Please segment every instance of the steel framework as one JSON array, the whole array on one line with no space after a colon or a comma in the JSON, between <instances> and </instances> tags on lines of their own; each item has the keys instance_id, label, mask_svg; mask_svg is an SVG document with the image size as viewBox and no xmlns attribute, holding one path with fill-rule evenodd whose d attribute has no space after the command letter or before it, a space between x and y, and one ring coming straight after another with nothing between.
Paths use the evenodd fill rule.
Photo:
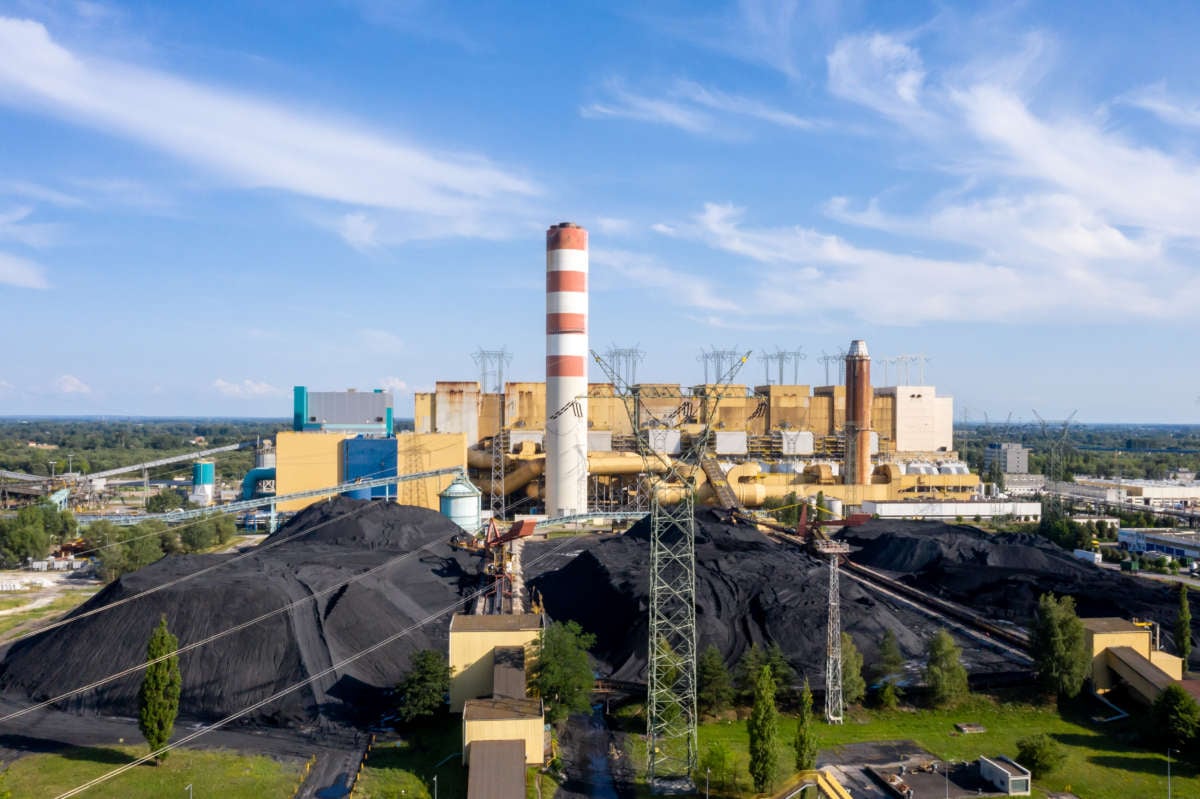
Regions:
<instances>
[{"instance_id":1,"label":"steel framework","mask_svg":"<svg viewBox=\"0 0 1200 799\"><path fill-rule=\"evenodd\" d=\"M658 457L667 467L664 483L681 486L679 501L665 502L652 487L650 491L651 524L650 591L647 690L648 781L656 791L675 781L689 782L698 757L695 598L695 497L693 480L679 471L679 461L673 461L652 448L640 425L641 392L625 383L613 368L593 352L593 357L625 402L643 461ZM704 409L704 429L694 438L686 459L698 464L703 460L715 407L725 393L718 389L730 383L749 358L749 352L730 360L728 370L717 379L718 390L695 398L705 403L712 401L714 407ZM683 423L685 418L673 418L672 423Z\"/></svg>"},{"instance_id":2,"label":"steel framework","mask_svg":"<svg viewBox=\"0 0 1200 799\"><path fill-rule=\"evenodd\" d=\"M842 724L844 711L840 611L839 558L850 550L847 544L833 541L818 541L815 546L819 553L828 555L829 561L827 640L825 711L826 721L831 724Z\"/></svg>"}]
</instances>

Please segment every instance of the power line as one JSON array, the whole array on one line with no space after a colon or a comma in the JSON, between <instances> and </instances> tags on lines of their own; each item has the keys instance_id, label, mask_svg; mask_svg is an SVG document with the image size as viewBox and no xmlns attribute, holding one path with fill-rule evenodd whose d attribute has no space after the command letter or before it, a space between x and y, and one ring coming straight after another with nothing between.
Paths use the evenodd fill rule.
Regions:
<instances>
[{"instance_id":1,"label":"power line","mask_svg":"<svg viewBox=\"0 0 1200 799\"><path fill-rule=\"evenodd\" d=\"M490 586L485 586L463 597L394 634L332 665L321 671L276 692L269 696L192 733L177 741L166 745L59 795L56 799L69 799L157 757L203 736L253 712L289 694L340 670L361 658L411 634L425 625L450 612L490 590ZM567 537L553 549L531 560L527 565L532 565L555 554L566 545L573 542L573 538Z\"/></svg>"}]
</instances>

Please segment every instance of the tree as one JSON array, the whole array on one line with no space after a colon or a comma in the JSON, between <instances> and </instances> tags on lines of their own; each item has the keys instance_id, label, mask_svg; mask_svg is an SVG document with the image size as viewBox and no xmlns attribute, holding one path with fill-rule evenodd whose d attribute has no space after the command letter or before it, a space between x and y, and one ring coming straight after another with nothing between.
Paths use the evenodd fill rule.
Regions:
<instances>
[{"instance_id":1,"label":"tree","mask_svg":"<svg viewBox=\"0 0 1200 799\"><path fill-rule=\"evenodd\" d=\"M1182 582L1179 585L1179 609L1175 627L1175 638L1177 647L1183 662L1184 672L1188 670L1188 661L1192 647L1191 618L1189 592L1186 584Z\"/></svg>"},{"instance_id":2,"label":"tree","mask_svg":"<svg viewBox=\"0 0 1200 799\"><path fill-rule=\"evenodd\" d=\"M702 713L717 714L728 708L733 698L733 688L729 672L718 649L710 644L701 654L697 662L698 700L699 709Z\"/></svg>"},{"instance_id":3,"label":"tree","mask_svg":"<svg viewBox=\"0 0 1200 799\"><path fill-rule=\"evenodd\" d=\"M866 684L863 674L863 658L861 653L855 645L851 636L845 632L841 632L841 653L843 700L845 704L856 704L861 702L866 692Z\"/></svg>"},{"instance_id":4,"label":"tree","mask_svg":"<svg viewBox=\"0 0 1200 799\"><path fill-rule=\"evenodd\" d=\"M898 682L903 672L905 660L895 636L891 630L886 629L880 644L878 661L874 669L874 679L881 683L877 696L880 706L890 710L896 709L903 694Z\"/></svg>"},{"instance_id":5,"label":"tree","mask_svg":"<svg viewBox=\"0 0 1200 799\"><path fill-rule=\"evenodd\" d=\"M818 746L816 731L812 710L813 699L809 684L806 678L800 695L798 719L794 743L795 759L795 766L798 771L809 770L815 768Z\"/></svg>"},{"instance_id":6,"label":"tree","mask_svg":"<svg viewBox=\"0 0 1200 799\"><path fill-rule=\"evenodd\" d=\"M402 721L410 722L420 718L434 715L438 709L444 706L446 694L449 692L451 671L444 654L437 650L427 649L416 652L410 660L409 670L402 681L396 686L396 693L398 697L397 714Z\"/></svg>"},{"instance_id":7,"label":"tree","mask_svg":"<svg viewBox=\"0 0 1200 799\"><path fill-rule=\"evenodd\" d=\"M1030 642L1039 679L1045 689L1067 699L1078 695L1086 677L1089 661L1083 625L1076 613L1073 597L1057 599L1051 594L1044 594L1039 599Z\"/></svg>"},{"instance_id":8,"label":"tree","mask_svg":"<svg viewBox=\"0 0 1200 799\"><path fill-rule=\"evenodd\" d=\"M711 781L712 786L724 791L729 788L733 776L734 766L732 754L726 745L718 741L708 746L701 757L698 765L697 778L702 774Z\"/></svg>"},{"instance_id":9,"label":"tree","mask_svg":"<svg viewBox=\"0 0 1200 799\"><path fill-rule=\"evenodd\" d=\"M178 639L168 629L165 613L148 641L147 652L148 665L138 695L138 715L139 727L152 752L159 750L169 742L178 710L181 691L181 678L178 655L173 653L178 650ZM157 762L165 758L168 754L164 752L155 758ZM160 662L152 662L159 658L170 655Z\"/></svg>"},{"instance_id":10,"label":"tree","mask_svg":"<svg viewBox=\"0 0 1200 799\"><path fill-rule=\"evenodd\" d=\"M903 692L893 679L889 679L882 684L877 693L877 699L880 707L889 710L893 710L898 709Z\"/></svg>"},{"instance_id":11,"label":"tree","mask_svg":"<svg viewBox=\"0 0 1200 799\"><path fill-rule=\"evenodd\" d=\"M537 657L532 672L532 680L540 696L546 701L548 718L553 723L560 722L573 712L584 712L588 710L593 677L588 651L595 641L595 637L584 632L575 621L551 623L543 630L539 638Z\"/></svg>"},{"instance_id":12,"label":"tree","mask_svg":"<svg viewBox=\"0 0 1200 799\"><path fill-rule=\"evenodd\" d=\"M744 652L736 667L734 682L737 698L740 703L747 704L753 703L756 681L762 667L767 664L765 651L753 642L750 647Z\"/></svg>"},{"instance_id":13,"label":"tree","mask_svg":"<svg viewBox=\"0 0 1200 799\"><path fill-rule=\"evenodd\" d=\"M1019 763L1029 769L1035 778L1041 778L1055 771L1066 758L1066 754L1061 745L1056 740L1045 734L1038 734L1017 740L1018 759Z\"/></svg>"},{"instance_id":14,"label":"tree","mask_svg":"<svg viewBox=\"0 0 1200 799\"><path fill-rule=\"evenodd\" d=\"M1200 706L1179 684L1170 684L1158 697L1151 709L1151 716L1155 731L1162 740L1169 745L1181 750L1191 744L1200 730Z\"/></svg>"},{"instance_id":15,"label":"tree","mask_svg":"<svg viewBox=\"0 0 1200 799\"><path fill-rule=\"evenodd\" d=\"M765 651L766 663L770 667L777 693L787 693L795 678L795 672L785 657L780 646L773 642Z\"/></svg>"},{"instance_id":16,"label":"tree","mask_svg":"<svg viewBox=\"0 0 1200 799\"><path fill-rule=\"evenodd\" d=\"M748 726L750 763L749 768L755 790L759 792L767 791L773 786L777 763L778 713L775 702L775 682L769 666L763 665L760 670L755 682L754 703Z\"/></svg>"},{"instance_id":17,"label":"tree","mask_svg":"<svg viewBox=\"0 0 1200 799\"><path fill-rule=\"evenodd\" d=\"M950 705L964 698L968 692L967 672L961 662L961 651L948 632L944 629L939 629L929 640L927 651L927 660L925 670L925 680L930 690L932 703L939 707Z\"/></svg>"}]
</instances>

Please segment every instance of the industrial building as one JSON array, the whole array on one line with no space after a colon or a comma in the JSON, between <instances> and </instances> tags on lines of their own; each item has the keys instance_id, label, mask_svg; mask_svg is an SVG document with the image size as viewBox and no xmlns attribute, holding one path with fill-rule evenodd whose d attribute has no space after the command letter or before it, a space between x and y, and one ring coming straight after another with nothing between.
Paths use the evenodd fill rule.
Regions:
<instances>
[{"instance_id":1,"label":"industrial building","mask_svg":"<svg viewBox=\"0 0 1200 799\"><path fill-rule=\"evenodd\" d=\"M1041 502L989 501L881 501L867 500L862 503L862 512L883 518L954 521L1006 519L1019 522L1039 522L1042 514Z\"/></svg>"},{"instance_id":2,"label":"industrial building","mask_svg":"<svg viewBox=\"0 0 1200 799\"><path fill-rule=\"evenodd\" d=\"M1111 495L1113 502L1126 502L1144 506L1150 509L1175 509L1182 510L1200 508L1200 481L1192 479L1158 480L1103 478L1087 476L1076 476L1074 481L1077 486Z\"/></svg>"},{"instance_id":3,"label":"industrial building","mask_svg":"<svg viewBox=\"0 0 1200 799\"><path fill-rule=\"evenodd\" d=\"M1172 528L1126 528L1118 530L1118 545L1123 549L1136 553L1152 552L1162 554L1174 559L1184 559L1191 561L1200 559L1200 532L1193 530L1183 530Z\"/></svg>"},{"instance_id":4,"label":"industrial building","mask_svg":"<svg viewBox=\"0 0 1200 799\"><path fill-rule=\"evenodd\" d=\"M1029 455L1031 450L1015 442L1004 442L1002 443L991 443L985 448L983 461L985 470L996 468L1005 475L1023 475L1029 472Z\"/></svg>"},{"instance_id":5,"label":"industrial building","mask_svg":"<svg viewBox=\"0 0 1200 799\"><path fill-rule=\"evenodd\" d=\"M1087 649L1091 657L1088 676L1096 693L1105 694L1118 684L1126 685L1132 694L1148 705L1152 704L1167 686L1183 679L1183 660L1159 649L1156 630L1149 624L1138 624L1121 618L1082 618Z\"/></svg>"}]
</instances>

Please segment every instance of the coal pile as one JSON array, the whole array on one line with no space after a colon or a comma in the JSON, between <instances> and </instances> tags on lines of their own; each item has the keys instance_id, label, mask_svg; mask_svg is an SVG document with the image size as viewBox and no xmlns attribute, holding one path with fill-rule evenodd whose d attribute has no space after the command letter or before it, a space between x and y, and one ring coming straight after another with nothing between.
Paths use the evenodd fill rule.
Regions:
<instances>
[{"instance_id":1,"label":"coal pile","mask_svg":"<svg viewBox=\"0 0 1200 799\"><path fill-rule=\"evenodd\" d=\"M419 508L339 498L303 511L266 541L291 540L160 592L12 645L0 667L0 691L19 701L47 699L145 661L147 639L163 613L183 646L313 594L397 556L431 545L420 553L367 578L181 656L182 688L181 715L202 721L219 719L304 679L450 605L477 588L477 557L451 548L448 540L461 529L440 514ZM368 712L382 691L396 684L405 673L411 653L424 648L447 649L449 613L339 671L264 707L249 719L256 724L304 726L323 719L353 720ZM169 557L115 581L75 612L102 606L234 557L227 555ZM135 717L140 673L63 703L64 710Z\"/></svg>"},{"instance_id":2,"label":"coal pile","mask_svg":"<svg viewBox=\"0 0 1200 799\"><path fill-rule=\"evenodd\" d=\"M816 685L823 685L827 614L827 562L789 544L779 544L746 525L732 525L719 521L710 511L700 510L696 518L697 629L701 648L715 644L729 664L734 662L752 645L778 644L796 672ZM649 519L644 519L623 535L581 539L576 547L545 558L526 572L527 582L541 593L547 613L556 620L574 620L598 638L593 651L604 674L618 680L645 681L648 631ZM869 664L873 660L885 629L892 629L906 657L921 658L927 638L938 626L924 615L871 593L845 577L841 580L842 628L851 634ZM969 665L979 671L1005 671L1013 668L1012 662L968 639L959 639ZM550 549L552 544L528 542L523 558L527 563Z\"/></svg>"},{"instance_id":3,"label":"coal pile","mask_svg":"<svg viewBox=\"0 0 1200 799\"><path fill-rule=\"evenodd\" d=\"M1038 598L1046 592L1074 597L1080 617L1111 617L1151 619L1160 623L1164 645L1175 651L1171 634L1178 607L1177 586L1158 583L1084 563L1042 537L1026 534L990 534L969 526L930 522L873 520L861 526L845 529L838 537L855 548L850 557L854 561L889 573L914 586L996 617L1027 625L1035 612Z\"/></svg>"}]
</instances>

